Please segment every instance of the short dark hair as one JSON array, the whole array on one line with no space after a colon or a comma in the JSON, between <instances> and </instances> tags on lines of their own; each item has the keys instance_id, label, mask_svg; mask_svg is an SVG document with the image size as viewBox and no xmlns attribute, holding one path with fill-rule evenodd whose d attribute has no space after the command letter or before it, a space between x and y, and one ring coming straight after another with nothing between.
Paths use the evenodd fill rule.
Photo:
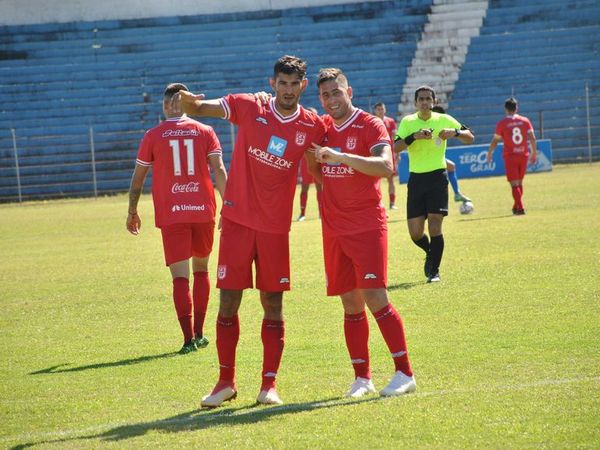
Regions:
<instances>
[{"instance_id":1,"label":"short dark hair","mask_svg":"<svg viewBox=\"0 0 600 450\"><path fill-rule=\"evenodd\" d=\"M420 91L430 91L434 100L436 99L436 97L435 90L431 87L427 85L421 85L423 86L419 86L415 91L414 96L414 101L416 102Z\"/></svg>"},{"instance_id":2,"label":"short dark hair","mask_svg":"<svg viewBox=\"0 0 600 450\"><path fill-rule=\"evenodd\" d=\"M339 80L347 85L348 85L348 81L345 75L340 68L323 68L319 70L317 78L317 88L323 83L327 81L335 80Z\"/></svg>"},{"instance_id":3,"label":"short dark hair","mask_svg":"<svg viewBox=\"0 0 600 450\"><path fill-rule=\"evenodd\" d=\"M505 109L510 112L514 112L517 110L518 102L515 97L511 97L507 99L506 100L504 104Z\"/></svg>"},{"instance_id":4,"label":"short dark hair","mask_svg":"<svg viewBox=\"0 0 600 450\"><path fill-rule=\"evenodd\" d=\"M433 112L442 113L440 114L445 114L446 112L444 108L440 105L434 105L431 110Z\"/></svg>"},{"instance_id":5,"label":"short dark hair","mask_svg":"<svg viewBox=\"0 0 600 450\"><path fill-rule=\"evenodd\" d=\"M188 89L186 85L182 83L170 83L166 88L164 92L164 97L168 99L172 98L173 95L182 90L188 91Z\"/></svg>"},{"instance_id":6,"label":"short dark hair","mask_svg":"<svg viewBox=\"0 0 600 450\"><path fill-rule=\"evenodd\" d=\"M378 102L373 105L373 110L374 110L379 107L385 107L385 103L381 102Z\"/></svg>"},{"instance_id":7,"label":"short dark hair","mask_svg":"<svg viewBox=\"0 0 600 450\"><path fill-rule=\"evenodd\" d=\"M300 79L305 79L307 71L307 66L306 62L295 56L285 55L278 59L274 66L274 73L273 77L276 78L278 74L282 73L287 75L296 74L298 75Z\"/></svg>"}]
</instances>

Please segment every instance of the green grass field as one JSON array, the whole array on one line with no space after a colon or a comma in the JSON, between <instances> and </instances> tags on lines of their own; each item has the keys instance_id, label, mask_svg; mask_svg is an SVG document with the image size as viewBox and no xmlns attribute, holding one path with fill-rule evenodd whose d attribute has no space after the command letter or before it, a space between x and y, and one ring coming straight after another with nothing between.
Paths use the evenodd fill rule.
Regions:
<instances>
[{"instance_id":1,"label":"green grass field","mask_svg":"<svg viewBox=\"0 0 600 450\"><path fill-rule=\"evenodd\" d=\"M260 334L261 310L256 291L246 291L241 310L241 336L238 348L238 399L217 410L198 410L200 398L212 389L218 373L213 327L219 298L213 288L206 331L212 342L206 349L185 356L175 355L182 342L171 298L171 277L163 264L160 234L153 226L151 198L144 195L139 207L143 222L142 235L135 237L125 232L126 196L0 205L0 340L0 448L174 448L297 449L320 448L599 448L600 439L600 164L557 166L553 172L526 176L525 184L526 217L512 217L510 189L503 177L461 180L461 189L475 200L475 214L461 217L455 203L445 223L446 250L441 270L442 284L426 285L422 272L423 253L409 241L403 208L390 212L389 278L391 299L402 315L418 386L417 394L388 399L372 396L355 402L342 397L354 377L342 333L342 310L338 299L325 297L320 228L313 189L309 194L308 220L291 226L292 291L285 296L286 345L277 388L286 405L275 407L256 407L262 357ZM371 350L373 377L377 389L383 389L394 369L384 343L371 317ZM215 281L216 249L211 262L211 279ZM405 188L399 188L399 204L405 203Z\"/></svg>"}]
</instances>

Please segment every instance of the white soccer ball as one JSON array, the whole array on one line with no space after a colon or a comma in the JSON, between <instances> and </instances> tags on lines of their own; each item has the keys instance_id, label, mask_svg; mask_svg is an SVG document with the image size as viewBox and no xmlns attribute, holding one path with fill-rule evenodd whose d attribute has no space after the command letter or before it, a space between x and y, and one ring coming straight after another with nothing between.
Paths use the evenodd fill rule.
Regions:
<instances>
[{"instance_id":1,"label":"white soccer ball","mask_svg":"<svg viewBox=\"0 0 600 450\"><path fill-rule=\"evenodd\" d=\"M460 214L461 214L465 215L470 214L474 211L474 207L472 202L469 201L465 201L460 205L459 210Z\"/></svg>"}]
</instances>

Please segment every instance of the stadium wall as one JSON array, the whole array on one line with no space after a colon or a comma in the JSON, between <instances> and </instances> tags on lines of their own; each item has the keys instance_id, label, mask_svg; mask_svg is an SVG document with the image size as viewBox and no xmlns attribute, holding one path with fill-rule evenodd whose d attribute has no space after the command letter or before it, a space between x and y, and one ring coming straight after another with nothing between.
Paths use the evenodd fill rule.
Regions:
<instances>
[{"instance_id":1,"label":"stadium wall","mask_svg":"<svg viewBox=\"0 0 600 450\"><path fill-rule=\"evenodd\" d=\"M16 25L123 19L136 19L169 16L178 16L271 10L353 3L361 3L380 0L204 0L200 1L194 0L106 0L99 2L92 0L2 0L0 4L0 25Z\"/></svg>"}]
</instances>

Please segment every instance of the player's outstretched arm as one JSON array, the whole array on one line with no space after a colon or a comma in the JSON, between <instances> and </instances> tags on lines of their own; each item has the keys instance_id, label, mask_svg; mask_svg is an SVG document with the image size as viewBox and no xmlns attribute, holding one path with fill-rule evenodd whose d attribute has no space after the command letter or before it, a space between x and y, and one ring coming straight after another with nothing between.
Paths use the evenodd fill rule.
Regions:
<instances>
[{"instance_id":1,"label":"player's outstretched arm","mask_svg":"<svg viewBox=\"0 0 600 450\"><path fill-rule=\"evenodd\" d=\"M146 177L149 167L136 164L132 177L130 186L129 195L128 215L126 221L126 228L130 233L135 235L139 234L141 227L141 219L138 213L138 204L143 188L144 181Z\"/></svg>"},{"instance_id":2,"label":"player's outstretched arm","mask_svg":"<svg viewBox=\"0 0 600 450\"><path fill-rule=\"evenodd\" d=\"M183 90L173 95L171 102L171 106L173 110L195 116L219 118L223 118L226 116L226 112L221 103L218 99L210 100L205 100L203 94L194 94L188 91Z\"/></svg>"},{"instance_id":3,"label":"player's outstretched arm","mask_svg":"<svg viewBox=\"0 0 600 450\"><path fill-rule=\"evenodd\" d=\"M316 162L325 163L331 162L344 164L354 169L367 175L378 177L388 177L393 174L393 166L390 146L386 144L377 145L371 150L372 156L367 157L348 153L343 153L328 147L323 147L313 143L311 149L315 151Z\"/></svg>"}]
</instances>

